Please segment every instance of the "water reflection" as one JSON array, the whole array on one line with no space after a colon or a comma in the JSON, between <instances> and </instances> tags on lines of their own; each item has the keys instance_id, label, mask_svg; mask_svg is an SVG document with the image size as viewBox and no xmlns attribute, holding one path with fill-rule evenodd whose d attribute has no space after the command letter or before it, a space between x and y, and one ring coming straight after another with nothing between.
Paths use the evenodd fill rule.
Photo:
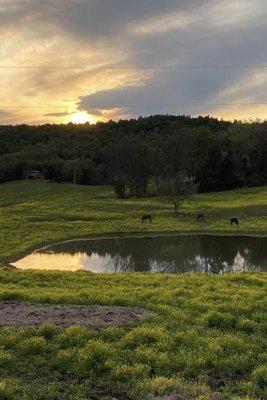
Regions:
<instances>
[{"instance_id":1,"label":"water reflection","mask_svg":"<svg viewBox=\"0 0 267 400\"><path fill-rule=\"evenodd\" d=\"M110 273L147 271L153 273L173 273L196 272L211 274L215 273L220 274L227 272L256 271L267 271L266 238L250 237L209 236L201 235L192 236L188 235L178 236L166 236L134 238L116 238L111 239L70 241L50 246L40 252L34 253L12 264L18 268L25 269L64 270L73 271L84 270L94 272L103 272Z\"/></svg>"}]
</instances>

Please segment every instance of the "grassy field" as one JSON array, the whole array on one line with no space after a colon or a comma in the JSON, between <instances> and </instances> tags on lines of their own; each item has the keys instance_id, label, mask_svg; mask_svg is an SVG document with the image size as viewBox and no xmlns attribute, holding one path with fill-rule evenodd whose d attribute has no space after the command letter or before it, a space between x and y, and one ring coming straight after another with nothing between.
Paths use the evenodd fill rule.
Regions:
<instances>
[{"instance_id":1,"label":"grassy field","mask_svg":"<svg viewBox=\"0 0 267 400\"><path fill-rule=\"evenodd\" d=\"M255 188L206 194L194 195L188 198L181 206L181 212L185 214L177 219L173 217L172 205L168 199L156 197L144 199L117 200L110 187L94 187L78 186L75 195L71 184L59 184L42 182L20 181L0 185L0 218L1 260L5 261L32 248L58 240L71 238L123 234L121 233L174 232L194 232L242 234L252 234L265 235L267 228L267 188ZM153 224L141 224L140 219L143 213L153 214ZM239 228L230 226L230 219L233 215L239 217L241 224ZM203 211L206 217L205 223L196 223L196 215Z\"/></svg>"},{"instance_id":2,"label":"grassy field","mask_svg":"<svg viewBox=\"0 0 267 400\"><path fill-rule=\"evenodd\" d=\"M150 396L156 396L176 392L178 400L213 400L218 399L257 400L266 398L267 357L266 348L266 276L245 274L217 276L185 275L156 276L132 274L106 275L85 273L33 272L7 271L1 270L0 300L28 300L37 302L137 306L150 310L151 315L138 325L111 327L100 330L73 326L64 330L51 325L45 325L37 329L30 328L18 329L5 327L0 329L0 399L33 400L146 399Z\"/></svg>"},{"instance_id":3,"label":"grassy field","mask_svg":"<svg viewBox=\"0 0 267 400\"><path fill-rule=\"evenodd\" d=\"M150 313L143 322L133 325L97 329L74 326L64 329L49 324L37 328L0 327L0 400L133 400L160 399L169 400L264 400L267 392L266 314L266 274L227 274L222 276L122 274L112 275L83 273L18 271L2 268L0 272L0 301L31 301L43 303L88 304L135 306L147 309ZM177 219L172 217L172 206L166 199L158 198L118 201L109 188L78 187L75 196L72 185L31 182L14 182L0 185L0 211L1 259L3 264L18 254L46 243L72 237L109 235L127 233L158 232L207 232L266 235L267 188L258 188L192 196L183 203L181 211L186 215ZM150 212L154 218L153 224L140 224L140 215ZM230 227L229 219L232 215L241 219L240 228ZM203 224L196 224L195 215L202 211L208 217Z\"/></svg>"}]
</instances>

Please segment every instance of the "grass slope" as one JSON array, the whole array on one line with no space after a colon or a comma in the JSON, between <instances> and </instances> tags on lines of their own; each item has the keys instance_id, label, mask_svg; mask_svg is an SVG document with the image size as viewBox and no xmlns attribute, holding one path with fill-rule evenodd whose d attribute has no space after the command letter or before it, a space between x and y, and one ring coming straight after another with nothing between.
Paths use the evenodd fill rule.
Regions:
<instances>
[{"instance_id":1,"label":"grass slope","mask_svg":"<svg viewBox=\"0 0 267 400\"><path fill-rule=\"evenodd\" d=\"M78 186L75 196L72 184L59 184L44 182L19 181L0 185L0 220L1 260L7 260L16 255L43 244L74 237L108 235L123 233L162 232L194 232L244 234L266 234L267 226L267 188L256 188L205 194L192 195L182 204L181 211L186 215L175 219L172 215L172 204L166 199L158 197L143 199L116 200L111 187L94 187ZM143 213L151 213L154 219L153 224L140 224L140 218ZM233 216L240 217L241 223L240 228L230 227L229 220ZM195 217L198 212L204 212L206 216L205 223L196 223Z\"/></svg>"},{"instance_id":2,"label":"grass slope","mask_svg":"<svg viewBox=\"0 0 267 400\"><path fill-rule=\"evenodd\" d=\"M20 300L53 303L118 305L143 307L151 311L150 316L137 325L104 328L100 330L73 326L64 330L51 325L45 325L37 329L30 328L18 329L7 327L0 328L0 400L7 400L128 400L142 400L176 392L179 400L263 400L266 396L267 357L266 348L266 274L245 274L217 276L189 275L156 275L134 274L106 275L85 273L16 271L6 269L0 269L0 300ZM167 232L190 231L249 233L266 234L266 188L191 196L182 206L183 211L190 216L177 219L172 218L172 208L166 199L158 198L120 201L115 199L110 188L78 187L75 199L71 185L30 182L14 182L0 186L1 250L2 261L31 248L55 240L78 236L89 236L133 232ZM156 220L151 224L141 224L139 216L148 212L152 213ZM233 215L241 217L241 227L230 229L229 218ZM204 224L196 225L195 214L202 210L208 217ZM131 218L126 217L135 212Z\"/></svg>"},{"instance_id":3,"label":"grass slope","mask_svg":"<svg viewBox=\"0 0 267 400\"><path fill-rule=\"evenodd\" d=\"M0 329L0 399L41 400L134 399L139 400L147 399L149 395L162 395L176 390L184 396L177 398L187 400L194 399L203 400L214 399L256 400L263 399L266 394L267 358L265 338L266 332L266 275L232 274L222 276L178 275L155 276L134 274L106 275L85 273L27 272L0 270L0 300L27 300L40 302L85 304L122 305L145 307L152 312L139 326L111 327L100 330L72 326L64 330L47 324L39 329L14 329L5 327Z\"/></svg>"}]
</instances>

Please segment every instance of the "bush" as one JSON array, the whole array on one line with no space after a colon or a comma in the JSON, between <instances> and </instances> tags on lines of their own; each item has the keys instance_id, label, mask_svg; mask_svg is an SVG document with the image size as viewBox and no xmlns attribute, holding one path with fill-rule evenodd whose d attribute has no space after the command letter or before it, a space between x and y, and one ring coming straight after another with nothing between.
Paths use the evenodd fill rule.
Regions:
<instances>
[{"instance_id":1,"label":"bush","mask_svg":"<svg viewBox=\"0 0 267 400\"><path fill-rule=\"evenodd\" d=\"M133 365L119 365L112 370L112 375L115 380L120 382L124 387L126 383L126 386L133 387L134 382L137 382L141 380L145 379L149 377L150 368L146 365L140 364L141 363L136 363Z\"/></svg>"},{"instance_id":2,"label":"bush","mask_svg":"<svg viewBox=\"0 0 267 400\"><path fill-rule=\"evenodd\" d=\"M236 325L236 318L234 317L229 313L222 313L214 311L207 313L204 317L204 322L207 326L211 328L215 328L223 330L228 330L234 328Z\"/></svg>"},{"instance_id":3,"label":"bush","mask_svg":"<svg viewBox=\"0 0 267 400\"><path fill-rule=\"evenodd\" d=\"M265 395L267 395L267 366L262 365L262 366L257 367L254 371L252 375L252 381L254 385L256 390L256 394L264 396Z\"/></svg>"},{"instance_id":4,"label":"bush","mask_svg":"<svg viewBox=\"0 0 267 400\"><path fill-rule=\"evenodd\" d=\"M88 328L73 325L65 329L63 333L57 336L57 341L62 348L75 347L77 347L76 346L80 348L84 346L88 341L89 340L95 337L97 333L94 331Z\"/></svg>"},{"instance_id":5,"label":"bush","mask_svg":"<svg viewBox=\"0 0 267 400\"><path fill-rule=\"evenodd\" d=\"M122 346L125 348L133 349L139 346L154 347L154 345L157 349L164 350L170 346L170 337L165 330L161 327L155 327L143 326L134 329L126 335L122 340Z\"/></svg>"},{"instance_id":6,"label":"bush","mask_svg":"<svg viewBox=\"0 0 267 400\"><path fill-rule=\"evenodd\" d=\"M46 341L43 337L31 337L33 338L28 338L21 342L20 346L21 350L21 353L25 356L31 356L36 355L43 354L47 353L48 349L48 347Z\"/></svg>"},{"instance_id":7,"label":"bush","mask_svg":"<svg viewBox=\"0 0 267 400\"><path fill-rule=\"evenodd\" d=\"M114 354L114 348L110 345L102 341L98 340L89 341L85 348L80 351L78 357L78 371L84 376L92 375L96 374L105 374L109 368L107 361L113 358Z\"/></svg>"},{"instance_id":8,"label":"bush","mask_svg":"<svg viewBox=\"0 0 267 400\"><path fill-rule=\"evenodd\" d=\"M39 335L44 337L46 341L52 340L59 332L59 328L57 326L50 324L44 324L39 330Z\"/></svg>"},{"instance_id":9,"label":"bush","mask_svg":"<svg viewBox=\"0 0 267 400\"><path fill-rule=\"evenodd\" d=\"M55 369L63 373L73 371L75 365L77 361L75 353L76 352L64 350L59 350L59 352L58 352L53 360L52 364Z\"/></svg>"},{"instance_id":10,"label":"bush","mask_svg":"<svg viewBox=\"0 0 267 400\"><path fill-rule=\"evenodd\" d=\"M113 327L108 327L104 329L100 332L101 338L110 342L116 341L122 338L125 333L125 329L124 327L116 326L111 326Z\"/></svg>"},{"instance_id":11,"label":"bush","mask_svg":"<svg viewBox=\"0 0 267 400\"><path fill-rule=\"evenodd\" d=\"M235 380L238 376L239 378L243 376L248 372L249 372L253 365L254 361L250 359L251 358L247 355L238 355L236 354L231 356L222 358L223 359L218 359L214 366L214 369L219 377Z\"/></svg>"},{"instance_id":12,"label":"bush","mask_svg":"<svg viewBox=\"0 0 267 400\"><path fill-rule=\"evenodd\" d=\"M241 355L246 354L249 350L250 345L247 342L244 337L238 337L237 335L229 334L224 334L220 339L220 344L222 347L223 351L226 356L237 354Z\"/></svg>"},{"instance_id":13,"label":"bush","mask_svg":"<svg viewBox=\"0 0 267 400\"><path fill-rule=\"evenodd\" d=\"M135 349L134 356L135 362L143 364L149 366L151 369L152 374L157 375L163 375L167 373L171 370L172 366L171 358L167 352L161 352L156 349L149 347L147 347L141 346Z\"/></svg>"},{"instance_id":14,"label":"bush","mask_svg":"<svg viewBox=\"0 0 267 400\"><path fill-rule=\"evenodd\" d=\"M17 393L18 389L21 385L21 382L17 380L11 379L0 379L0 399L3 400L18 400Z\"/></svg>"},{"instance_id":15,"label":"bush","mask_svg":"<svg viewBox=\"0 0 267 400\"><path fill-rule=\"evenodd\" d=\"M248 334L250 334L254 333L257 329L257 324L253 321L246 319L239 319L237 323L237 329L243 331Z\"/></svg>"},{"instance_id":16,"label":"bush","mask_svg":"<svg viewBox=\"0 0 267 400\"><path fill-rule=\"evenodd\" d=\"M9 370L12 368L15 357L10 353L9 352L2 349L0 349L0 373L3 373L1 372Z\"/></svg>"}]
</instances>

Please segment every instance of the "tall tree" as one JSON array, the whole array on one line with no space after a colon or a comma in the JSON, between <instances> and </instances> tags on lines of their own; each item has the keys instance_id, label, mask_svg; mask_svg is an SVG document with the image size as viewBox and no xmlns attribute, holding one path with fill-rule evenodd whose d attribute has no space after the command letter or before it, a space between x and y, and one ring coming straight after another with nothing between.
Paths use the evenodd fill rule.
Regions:
<instances>
[{"instance_id":1,"label":"tall tree","mask_svg":"<svg viewBox=\"0 0 267 400\"><path fill-rule=\"evenodd\" d=\"M165 173L168 183L168 190L174 206L174 215L177 217L179 205L186 195L188 191L187 169L189 165L192 141L188 131L182 128L174 122L168 128L169 133L166 140L165 147L165 158L166 164Z\"/></svg>"}]
</instances>

